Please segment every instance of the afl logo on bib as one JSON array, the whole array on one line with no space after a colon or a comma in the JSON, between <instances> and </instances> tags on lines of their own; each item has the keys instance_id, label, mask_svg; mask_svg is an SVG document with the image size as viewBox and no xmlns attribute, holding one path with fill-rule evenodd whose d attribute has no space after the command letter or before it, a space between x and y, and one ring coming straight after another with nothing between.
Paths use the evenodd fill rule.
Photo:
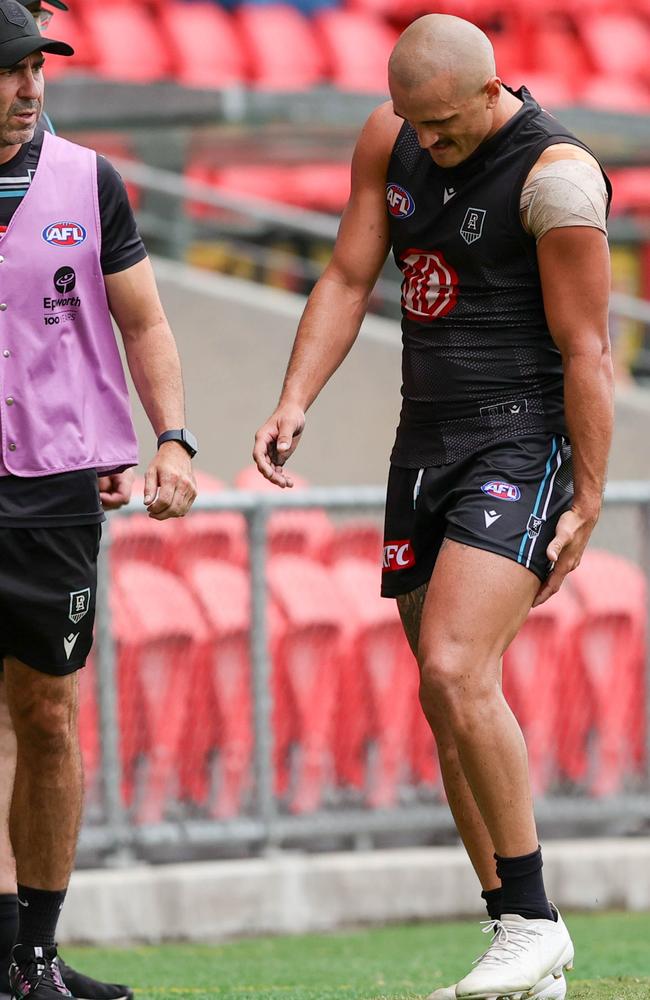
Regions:
<instances>
[{"instance_id":1,"label":"afl logo on bib","mask_svg":"<svg viewBox=\"0 0 650 1000\"><path fill-rule=\"evenodd\" d=\"M42 237L44 241L53 246L68 248L72 248L81 244L86 240L87 236L86 229L81 225L77 223L66 221L49 224L42 232Z\"/></svg>"},{"instance_id":2,"label":"afl logo on bib","mask_svg":"<svg viewBox=\"0 0 650 1000\"><path fill-rule=\"evenodd\" d=\"M521 492L518 486L503 481L493 480L482 485L481 490L486 494L494 498L511 502L518 501L521 496Z\"/></svg>"},{"instance_id":3,"label":"afl logo on bib","mask_svg":"<svg viewBox=\"0 0 650 1000\"><path fill-rule=\"evenodd\" d=\"M411 216L415 210L415 203L413 197L402 187L394 183L389 183L386 188L386 197L388 206L388 210L393 217L400 219L405 219Z\"/></svg>"}]
</instances>

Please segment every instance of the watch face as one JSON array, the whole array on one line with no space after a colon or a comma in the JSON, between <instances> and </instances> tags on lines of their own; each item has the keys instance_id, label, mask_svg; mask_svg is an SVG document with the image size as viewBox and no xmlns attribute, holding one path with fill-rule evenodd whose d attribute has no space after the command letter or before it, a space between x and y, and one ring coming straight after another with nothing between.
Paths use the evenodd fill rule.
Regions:
<instances>
[{"instance_id":1,"label":"watch face","mask_svg":"<svg viewBox=\"0 0 650 1000\"><path fill-rule=\"evenodd\" d=\"M184 443L191 449L194 455L198 450L198 442L196 438L192 433L192 432L186 429L183 429L182 434Z\"/></svg>"}]
</instances>

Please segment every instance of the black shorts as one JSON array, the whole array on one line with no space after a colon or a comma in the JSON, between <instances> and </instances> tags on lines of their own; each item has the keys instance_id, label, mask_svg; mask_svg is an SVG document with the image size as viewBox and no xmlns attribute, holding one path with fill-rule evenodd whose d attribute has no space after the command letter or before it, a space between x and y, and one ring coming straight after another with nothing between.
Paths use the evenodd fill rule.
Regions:
<instances>
[{"instance_id":1,"label":"black shorts","mask_svg":"<svg viewBox=\"0 0 650 1000\"><path fill-rule=\"evenodd\" d=\"M560 515L570 507L573 495L571 448L563 436L543 434L525 435L517 440L494 443L466 458L450 464L417 470L391 466L388 485L385 522L382 582L382 596L393 597L412 591L430 579L443 539L447 538L495 553L518 562L544 580L552 567L545 553Z\"/></svg>"},{"instance_id":2,"label":"black shorts","mask_svg":"<svg viewBox=\"0 0 650 1000\"><path fill-rule=\"evenodd\" d=\"M84 665L92 644L96 597L97 559L101 535L101 523L55 528L0 528L0 661L7 656L12 656L41 672L53 675L65 675L75 671Z\"/></svg>"}]
</instances>

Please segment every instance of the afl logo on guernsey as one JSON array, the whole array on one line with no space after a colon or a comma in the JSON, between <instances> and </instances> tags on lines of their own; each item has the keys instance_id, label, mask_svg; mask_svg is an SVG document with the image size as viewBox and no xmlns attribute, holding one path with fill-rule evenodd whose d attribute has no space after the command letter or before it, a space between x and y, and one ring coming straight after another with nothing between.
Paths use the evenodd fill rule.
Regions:
<instances>
[{"instance_id":1,"label":"afl logo on guernsey","mask_svg":"<svg viewBox=\"0 0 650 1000\"><path fill-rule=\"evenodd\" d=\"M521 496L521 492L518 486L503 481L493 480L484 484L481 489L484 493L494 498L511 502L518 501Z\"/></svg>"},{"instance_id":2,"label":"afl logo on guernsey","mask_svg":"<svg viewBox=\"0 0 650 1000\"><path fill-rule=\"evenodd\" d=\"M49 224L42 232L42 237L44 241L53 246L68 248L72 248L81 244L86 240L87 236L86 229L81 225L77 223L66 221Z\"/></svg>"},{"instance_id":3,"label":"afl logo on guernsey","mask_svg":"<svg viewBox=\"0 0 650 1000\"><path fill-rule=\"evenodd\" d=\"M386 188L386 197L388 206L388 210L393 217L400 219L405 219L411 216L415 210L415 203L413 197L402 187L394 183L389 183Z\"/></svg>"}]
</instances>

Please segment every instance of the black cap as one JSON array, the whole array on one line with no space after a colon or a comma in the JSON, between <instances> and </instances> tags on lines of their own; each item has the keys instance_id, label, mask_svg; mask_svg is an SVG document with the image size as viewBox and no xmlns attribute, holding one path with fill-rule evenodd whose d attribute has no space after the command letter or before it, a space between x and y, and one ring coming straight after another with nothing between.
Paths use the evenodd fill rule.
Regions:
<instances>
[{"instance_id":1,"label":"black cap","mask_svg":"<svg viewBox=\"0 0 650 1000\"><path fill-rule=\"evenodd\" d=\"M70 57L75 51L66 43L42 36L33 17L18 0L0 0L0 68L11 67L35 51L43 51Z\"/></svg>"},{"instance_id":2,"label":"black cap","mask_svg":"<svg viewBox=\"0 0 650 1000\"><path fill-rule=\"evenodd\" d=\"M66 3L62 2L62 0L45 0L46 6L54 7L60 10L66 11L69 9ZM28 9L33 6L37 7L41 6L41 0L20 0L23 6L27 7Z\"/></svg>"}]
</instances>

